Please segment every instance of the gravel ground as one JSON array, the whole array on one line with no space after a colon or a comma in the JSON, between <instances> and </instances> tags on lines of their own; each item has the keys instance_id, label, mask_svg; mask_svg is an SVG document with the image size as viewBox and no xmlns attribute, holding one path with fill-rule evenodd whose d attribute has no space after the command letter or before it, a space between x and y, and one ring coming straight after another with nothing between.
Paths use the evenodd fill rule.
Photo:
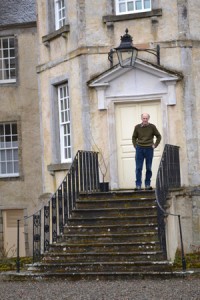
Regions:
<instances>
[{"instance_id":1,"label":"gravel ground","mask_svg":"<svg viewBox=\"0 0 200 300\"><path fill-rule=\"evenodd\" d=\"M0 282L0 300L59 300L134 300L165 300L169 299L172 300L176 299L187 300L200 300L200 278L186 278L184 279L172 279L162 280L158 279L150 280L149 279L145 280L111 281L66 281L62 280L58 281L29 281L19 282L15 281L5 282Z\"/></svg>"}]
</instances>

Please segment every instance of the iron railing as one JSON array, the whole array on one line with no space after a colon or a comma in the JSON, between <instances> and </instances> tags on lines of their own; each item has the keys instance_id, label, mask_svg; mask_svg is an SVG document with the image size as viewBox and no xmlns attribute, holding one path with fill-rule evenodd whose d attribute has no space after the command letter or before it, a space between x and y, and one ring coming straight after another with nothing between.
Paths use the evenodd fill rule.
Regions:
<instances>
[{"instance_id":1,"label":"iron railing","mask_svg":"<svg viewBox=\"0 0 200 300\"><path fill-rule=\"evenodd\" d=\"M162 250L165 256L167 257L166 241L165 224L165 218L169 215L173 216L178 217L179 230L180 234L180 238L182 258L182 267L184 272L186 269L186 263L184 253L183 240L182 236L181 219L180 215L166 212L166 202L169 191L169 189L181 187L180 166L179 151L179 147L177 146L166 144L164 149L158 171L157 175L156 184L156 199L158 206L158 233Z\"/></svg>"},{"instance_id":2,"label":"iron railing","mask_svg":"<svg viewBox=\"0 0 200 300\"><path fill-rule=\"evenodd\" d=\"M66 176L61 184L45 206L31 216L24 218L27 220L32 218L33 222L32 226L33 232L33 262L37 262L41 259L41 255L49 250L50 243L56 243L58 236L63 234L64 227L68 220L76 204L76 201L80 192L94 192L99 190L99 177L98 156L98 152L86 151L78 151ZM19 251L17 251L17 272L20 272L20 260ZM19 220L18 221L18 228L19 226ZM19 242L19 236L18 238L18 244Z\"/></svg>"}]
</instances>

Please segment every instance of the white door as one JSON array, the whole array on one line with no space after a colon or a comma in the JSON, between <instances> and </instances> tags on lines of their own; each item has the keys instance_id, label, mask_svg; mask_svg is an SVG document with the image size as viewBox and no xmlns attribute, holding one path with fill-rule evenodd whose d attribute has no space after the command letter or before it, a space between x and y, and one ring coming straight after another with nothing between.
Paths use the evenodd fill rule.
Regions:
<instances>
[{"instance_id":1,"label":"white door","mask_svg":"<svg viewBox=\"0 0 200 300\"><path fill-rule=\"evenodd\" d=\"M118 172L119 188L124 189L133 189L135 186L135 150L132 144L132 136L134 128L136 124L141 123L141 115L144 111L150 114L150 118L149 122L155 124L162 136L162 127L161 116L160 101L149 101L147 102L142 102L122 104L117 104L115 108L116 131L117 145ZM162 140L160 144L155 150L152 168L153 175L152 176L151 186L155 187L157 171L159 165L163 147L162 146ZM142 180L143 180L143 187L144 185L144 178L145 164L144 164Z\"/></svg>"}]
</instances>

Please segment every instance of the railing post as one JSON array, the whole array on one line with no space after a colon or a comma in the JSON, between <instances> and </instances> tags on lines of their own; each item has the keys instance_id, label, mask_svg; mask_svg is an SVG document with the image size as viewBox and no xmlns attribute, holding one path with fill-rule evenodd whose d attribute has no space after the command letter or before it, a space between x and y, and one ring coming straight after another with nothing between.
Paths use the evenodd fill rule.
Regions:
<instances>
[{"instance_id":1,"label":"railing post","mask_svg":"<svg viewBox=\"0 0 200 300\"><path fill-rule=\"evenodd\" d=\"M80 192L89 192L98 190L99 185L98 152L82 151L78 151L70 168L66 176L60 186L48 202L48 206L44 205L41 209L34 214L26 218L33 217L33 262L39 261L41 258L41 254L49 250L50 243L56 242L58 235L63 233L64 227L67 223L75 206L77 198ZM17 259L16 261L17 269L18 273L20 269L19 244L19 225L18 223L17 244Z\"/></svg>"},{"instance_id":2,"label":"railing post","mask_svg":"<svg viewBox=\"0 0 200 300\"><path fill-rule=\"evenodd\" d=\"M163 152L160 164L157 175L156 186L156 196L158 207L158 223L159 231L158 229L160 241L163 249L165 249L166 238L165 233L165 225L164 216L170 215L178 218L180 235L180 239L182 256L182 268L184 272L186 269L186 262L184 254L183 240L182 233L180 215L176 214L168 213L165 211L165 207L168 191L169 193L169 188L179 188L181 185L180 171L179 148L180 147L176 146L166 144Z\"/></svg>"},{"instance_id":3,"label":"railing post","mask_svg":"<svg viewBox=\"0 0 200 300\"><path fill-rule=\"evenodd\" d=\"M20 220L17 220L17 259L16 261L17 273L21 272L20 271L20 262L19 247L20 244L19 241L20 243L19 238L20 240L19 230Z\"/></svg>"},{"instance_id":4,"label":"railing post","mask_svg":"<svg viewBox=\"0 0 200 300\"><path fill-rule=\"evenodd\" d=\"M182 267L183 271L186 271L186 262L184 252L183 242L182 233L181 222L180 215L178 215L179 226L180 234L181 249L182 259Z\"/></svg>"}]
</instances>

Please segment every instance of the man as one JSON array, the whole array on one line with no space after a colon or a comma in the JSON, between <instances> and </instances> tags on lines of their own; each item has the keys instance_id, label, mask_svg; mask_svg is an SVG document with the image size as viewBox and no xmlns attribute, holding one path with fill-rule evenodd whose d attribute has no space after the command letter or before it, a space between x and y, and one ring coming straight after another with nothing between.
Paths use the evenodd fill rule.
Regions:
<instances>
[{"instance_id":1,"label":"man","mask_svg":"<svg viewBox=\"0 0 200 300\"><path fill-rule=\"evenodd\" d=\"M141 115L142 123L137 125L136 124L132 137L132 143L136 150L136 154L135 158L136 164L136 190L140 190L142 185L142 172L144 159L146 162L146 169L145 184L145 188L146 190L150 190L152 189L151 185L152 169L151 171L152 166L152 162L153 158L154 150L159 144L161 140L161 136L158 130L154 124L149 123L150 116L148 113L144 113ZM156 137L156 140L154 144L154 141L154 137Z\"/></svg>"}]
</instances>

